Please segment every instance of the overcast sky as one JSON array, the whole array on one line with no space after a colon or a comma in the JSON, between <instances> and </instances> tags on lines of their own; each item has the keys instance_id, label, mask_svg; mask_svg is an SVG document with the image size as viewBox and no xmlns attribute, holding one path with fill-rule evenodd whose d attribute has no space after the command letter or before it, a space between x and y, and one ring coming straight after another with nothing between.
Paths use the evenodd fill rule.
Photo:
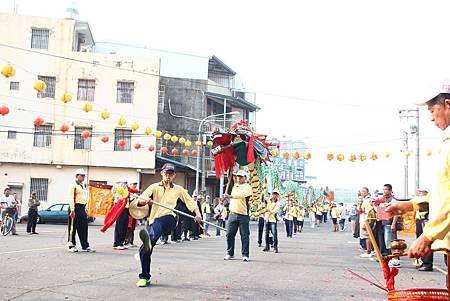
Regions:
<instances>
[{"instance_id":1,"label":"overcast sky","mask_svg":"<svg viewBox=\"0 0 450 301\"><path fill-rule=\"evenodd\" d=\"M385 182L393 183L398 193L403 194L403 158L399 151L401 147L401 127L397 110L431 95L426 94L425 89L449 76L450 67L448 29L448 14L450 7L448 1L369 1L241 1L198 1L137 1L77 0L81 20L89 21L95 41L111 41L206 55L214 54L240 74L248 90L257 92L257 103L262 109L257 116L257 131L277 137L284 136L294 139L304 139L312 150L314 158L309 164L307 174L319 177L321 183L334 187L357 187L364 185L379 187ZM65 17L64 10L72 1L50 0L15 0L20 14L59 17ZM392 159L352 164L348 163L327 162L324 158L328 151L335 152L392 152ZM427 112L421 110L422 151L437 149L441 133L430 124ZM422 159L422 184L429 185L432 180L432 157ZM12 12L13 0L0 0L0 11ZM411 169L410 179L415 177Z\"/></svg>"}]
</instances>

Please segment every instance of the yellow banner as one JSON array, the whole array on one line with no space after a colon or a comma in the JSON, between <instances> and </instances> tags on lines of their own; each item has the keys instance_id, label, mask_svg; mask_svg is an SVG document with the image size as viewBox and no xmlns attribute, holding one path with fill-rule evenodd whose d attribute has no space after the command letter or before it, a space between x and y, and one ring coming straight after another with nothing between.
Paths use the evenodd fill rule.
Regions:
<instances>
[{"instance_id":1,"label":"yellow banner","mask_svg":"<svg viewBox=\"0 0 450 301\"><path fill-rule=\"evenodd\" d=\"M403 215L402 214L402 218L403 230L399 233L406 235L416 235L415 226L416 226L415 219L415 212L410 212Z\"/></svg>"},{"instance_id":2,"label":"yellow banner","mask_svg":"<svg viewBox=\"0 0 450 301\"><path fill-rule=\"evenodd\" d=\"M88 215L95 217L104 217L108 211L109 211L113 204L112 186L108 185L89 185L89 194Z\"/></svg>"}]
</instances>

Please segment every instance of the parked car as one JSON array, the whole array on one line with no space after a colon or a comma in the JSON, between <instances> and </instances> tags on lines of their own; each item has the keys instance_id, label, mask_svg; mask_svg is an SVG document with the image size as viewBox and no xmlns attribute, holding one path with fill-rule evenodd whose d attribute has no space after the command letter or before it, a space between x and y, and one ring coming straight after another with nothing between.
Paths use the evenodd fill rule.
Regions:
<instances>
[{"instance_id":1,"label":"parked car","mask_svg":"<svg viewBox=\"0 0 450 301\"><path fill-rule=\"evenodd\" d=\"M61 203L62 204L56 204L52 205L46 209L40 210L38 212L38 223L42 224L45 223L56 223L67 224L68 220L68 214L69 204L65 204ZM88 217L88 222L90 223L94 221L96 217Z\"/></svg>"}]
</instances>

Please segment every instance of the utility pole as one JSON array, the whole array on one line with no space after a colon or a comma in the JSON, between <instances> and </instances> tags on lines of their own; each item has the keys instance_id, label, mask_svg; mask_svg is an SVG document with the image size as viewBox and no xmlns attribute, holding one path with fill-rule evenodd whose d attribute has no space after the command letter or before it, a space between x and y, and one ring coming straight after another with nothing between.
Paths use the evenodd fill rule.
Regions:
<instances>
[{"instance_id":1,"label":"utility pole","mask_svg":"<svg viewBox=\"0 0 450 301\"><path fill-rule=\"evenodd\" d=\"M404 137L405 152L408 152L409 150L409 135L415 135L416 140L415 163L415 190L419 189L420 182L420 146L419 123L419 118L420 112L418 108L414 109L405 109L399 110L399 116L401 120L406 118L406 126L403 131ZM405 172L404 193L406 198L409 194L409 190L408 188L409 180L408 175L409 177L409 156L405 155ZM410 118L415 119L415 124L411 125L409 123Z\"/></svg>"}]
</instances>

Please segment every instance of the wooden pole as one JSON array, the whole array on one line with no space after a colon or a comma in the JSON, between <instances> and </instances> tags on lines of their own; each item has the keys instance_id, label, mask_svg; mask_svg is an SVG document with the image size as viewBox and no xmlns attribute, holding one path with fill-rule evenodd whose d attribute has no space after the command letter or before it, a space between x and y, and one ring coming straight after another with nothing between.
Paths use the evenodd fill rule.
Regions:
<instances>
[{"instance_id":1,"label":"wooden pole","mask_svg":"<svg viewBox=\"0 0 450 301\"><path fill-rule=\"evenodd\" d=\"M374 235L371 228L368 220L366 220L365 223L366 231L368 232L369 238L373 247L377 258L382 269L383 271L383 258L381 252L377 243Z\"/></svg>"}]
</instances>

